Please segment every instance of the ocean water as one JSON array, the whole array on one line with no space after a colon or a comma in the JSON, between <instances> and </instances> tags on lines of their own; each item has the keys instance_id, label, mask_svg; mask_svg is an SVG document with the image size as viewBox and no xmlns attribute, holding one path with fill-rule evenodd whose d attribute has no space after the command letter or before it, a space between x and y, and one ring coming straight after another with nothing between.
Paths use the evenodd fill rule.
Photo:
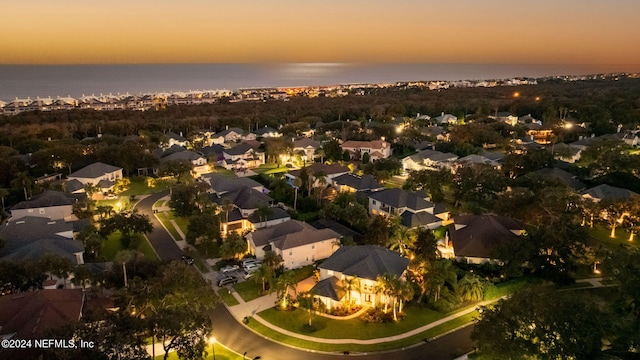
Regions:
<instances>
[{"instance_id":1,"label":"ocean water","mask_svg":"<svg viewBox=\"0 0 640 360\"><path fill-rule=\"evenodd\" d=\"M354 64L332 63L300 63L296 64L152 64L118 65L0 65L0 99L5 101L17 98L55 97L126 93L135 94L150 92L167 92L197 90L233 89L259 87L288 87L366 83L387 83L401 81L502 79L512 77L541 77L545 76L590 74L602 72L640 72L640 65L613 66L565 65L443 64Z\"/></svg>"}]
</instances>

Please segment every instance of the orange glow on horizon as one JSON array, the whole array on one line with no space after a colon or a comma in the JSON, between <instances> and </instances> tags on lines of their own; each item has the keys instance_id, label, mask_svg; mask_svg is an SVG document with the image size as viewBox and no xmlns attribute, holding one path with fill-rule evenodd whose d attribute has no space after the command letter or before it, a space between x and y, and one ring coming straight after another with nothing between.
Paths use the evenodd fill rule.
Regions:
<instances>
[{"instance_id":1,"label":"orange glow on horizon","mask_svg":"<svg viewBox=\"0 0 640 360\"><path fill-rule=\"evenodd\" d=\"M404 0L401 4L378 0L326 1L319 3L288 0L216 2L197 0L185 0L180 3L164 0L154 2L114 0L102 3L71 1L31 0L4 4L0 19L0 31L3 35L3 50L0 54L0 63L11 64L146 63L255 63L298 62L419 63L618 64L640 64L640 26L634 16L640 12L640 1L621 0L610 5L593 2L540 0L531 4L521 4L502 0L438 2L434 4L416 0Z\"/></svg>"}]
</instances>

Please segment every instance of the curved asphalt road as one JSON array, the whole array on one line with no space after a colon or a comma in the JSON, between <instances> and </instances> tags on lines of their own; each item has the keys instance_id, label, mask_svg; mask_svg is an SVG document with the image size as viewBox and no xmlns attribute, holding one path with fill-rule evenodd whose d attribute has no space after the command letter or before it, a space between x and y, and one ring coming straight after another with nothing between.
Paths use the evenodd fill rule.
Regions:
<instances>
[{"instance_id":1,"label":"curved asphalt road","mask_svg":"<svg viewBox=\"0 0 640 360\"><path fill-rule=\"evenodd\" d=\"M153 214L152 207L155 202L169 194L169 190L164 190L164 191L150 195L137 203L135 207L140 213L148 216L153 227L153 232L146 234L146 236L160 258L160 260L175 260L180 259L184 252L177 246L175 242L159 221Z\"/></svg>"},{"instance_id":2,"label":"curved asphalt road","mask_svg":"<svg viewBox=\"0 0 640 360\"><path fill-rule=\"evenodd\" d=\"M393 360L397 359L408 360L450 360L469 352L473 349L474 343L469 339L473 326L469 326L427 343L401 350L363 355L328 354L314 353L285 346L260 336L238 323L224 306L220 304L211 314L215 336L219 342L241 354L246 351L248 360L258 356L265 360L275 359L282 360L334 360L342 358L350 358L378 360ZM161 260L174 260L179 259L183 253L153 214L152 207L155 202L169 194L168 190L159 193L153 194L137 203L136 208L140 213L148 215L154 228L152 232L146 235Z\"/></svg>"}]
</instances>

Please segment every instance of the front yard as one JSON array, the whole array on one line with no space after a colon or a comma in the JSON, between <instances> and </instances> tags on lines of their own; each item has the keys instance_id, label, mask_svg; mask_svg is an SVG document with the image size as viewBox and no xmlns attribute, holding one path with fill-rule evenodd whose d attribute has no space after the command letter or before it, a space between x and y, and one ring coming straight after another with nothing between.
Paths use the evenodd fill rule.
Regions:
<instances>
[{"instance_id":1,"label":"front yard","mask_svg":"<svg viewBox=\"0 0 640 360\"><path fill-rule=\"evenodd\" d=\"M106 240L103 241L101 248L101 256L107 260L111 261L119 251L123 250L120 242L121 234L118 232L114 232L108 236ZM148 259L157 260L158 258L155 253L148 241L140 235L139 244L136 250L140 252Z\"/></svg>"}]
</instances>

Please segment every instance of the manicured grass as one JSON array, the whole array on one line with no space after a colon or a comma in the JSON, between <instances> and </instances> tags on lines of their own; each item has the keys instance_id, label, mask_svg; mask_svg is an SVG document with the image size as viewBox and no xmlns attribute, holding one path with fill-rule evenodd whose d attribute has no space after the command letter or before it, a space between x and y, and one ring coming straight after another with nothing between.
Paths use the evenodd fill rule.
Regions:
<instances>
[{"instance_id":1,"label":"manicured grass","mask_svg":"<svg viewBox=\"0 0 640 360\"><path fill-rule=\"evenodd\" d=\"M232 178L237 178L236 174L229 170L225 169L225 168L220 166L216 166L215 168L215 172L222 176Z\"/></svg>"},{"instance_id":2,"label":"manicured grass","mask_svg":"<svg viewBox=\"0 0 640 360\"><path fill-rule=\"evenodd\" d=\"M486 289L484 299L487 300L491 300L499 298L513 293L525 287L526 286L541 282L541 280L534 278L522 277L515 279L509 280Z\"/></svg>"},{"instance_id":3,"label":"manicured grass","mask_svg":"<svg viewBox=\"0 0 640 360\"><path fill-rule=\"evenodd\" d=\"M188 227L189 221L187 218L179 217L175 217L174 215L174 219L176 223L179 227L182 232L186 235L188 231Z\"/></svg>"},{"instance_id":4,"label":"manicured grass","mask_svg":"<svg viewBox=\"0 0 640 360\"><path fill-rule=\"evenodd\" d=\"M259 291L261 291L261 285L258 284L250 278L245 281L236 284L236 285L232 286L245 302L251 301L263 295Z\"/></svg>"},{"instance_id":5,"label":"manicured grass","mask_svg":"<svg viewBox=\"0 0 640 360\"><path fill-rule=\"evenodd\" d=\"M218 290L218 294L222 300L227 306L231 306L238 305L239 303L236 298L232 295L228 289L224 288Z\"/></svg>"},{"instance_id":6,"label":"manicured grass","mask_svg":"<svg viewBox=\"0 0 640 360\"><path fill-rule=\"evenodd\" d=\"M315 337L331 339L341 339L345 338L356 339L372 339L401 334L445 317L447 315L429 309L416 306L409 306L404 309L406 315L401 321L388 323L363 323L360 319L340 320L335 320L320 316L315 316L313 320L313 325L317 330L310 335ZM272 308L260 312L259 315L265 320L277 326L290 331L300 333L303 325L307 323L308 319L308 313L303 310L285 311Z\"/></svg>"},{"instance_id":7,"label":"manicured grass","mask_svg":"<svg viewBox=\"0 0 640 360\"><path fill-rule=\"evenodd\" d=\"M147 186L147 177L133 177L130 184L128 189L120 194L123 196L138 195L142 195L155 193L167 189L170 185L165 181L160 181L162 180L155 181L155 186L151 187Z\"/></svg>"},{"instance_id":8,"label":"manicured grass","mask_svg":"<svg viewBox=\"0 0 640 360\"><path fill-rule=\"evenodd\" d=\"M290 170L289 168L283 166L279 167L275 164L264 164L251 170L259 174L274 174L279 173L286 172Z\"/></svg>"},{"instance_id":9,"label":"manicured grass","mask_svg":"<svg viewBox=\"0 0 640 360\"><path fill-rule=\"evenodd\" d=\"M180 234L176 231L175 227L171 224L170 220L173 219L171 212L161 212L155 214L159 220L169 232L174 239L177 240L181 240L181 238Z\"/></svg>"},{"instance_id":10,"label":"manicured grass","mask_svg":"<svg viewBox=\"0 0 640 360\"><path fill-rule=\"evenodd\" d=\"M153 205L153 208L158 208L163 206L164 205L166 201L164 200L160 200L156 201Z\"/></svg>"},{"instance_id":11,"label":"manicured grass","mask_svg":"<svg viewBox=\"0 0 640 360\"><path fill-rule=\"evenodd\" d=\"M284 343L289 345L318 351L335 352L342 352L346 351L355 352L370 352L383 351L401 348L422 342L426 339L429 339L470 323L475 318L479 316L478 312L474 312L460 317L435 327L431 329L404 339L396 341L373 344L362 345L358 344L331 344L312 342L288 336L275 331L261 324L255 320L251 320L248 326L260 333L276 341ZM310 335L315 337L315 333ZM348 337L353 339L353 336ZM314 327L316 321L314 320Z\"/></svg>"},{"instance_id":12,"label":"manicured grass","mask_svg":"<svg viewBox=\"0 0 640 360\"><path fill-rule=\"evenodd\" d=\"M234 352L223 345L219 343L215 343L215 350L216 360L242 360L243 358L242 354ZM212 347L209 343L205 346L205 350L208 356L203 359L213 359ZM175 352L171 352L167 358L171 360L178 360L180 359ZM165 355L159 355L154 358L157 360L163 360Z\"/></svg>"},{"instance_id":13,"label":"manicured grass","mask_svg":"<svg viewBox=\"0 0 640 360\"><path fill-rule=\"evenodd\" d=\"M291 270L294 274L294 278L296 282L299 282L313 275L314 271L314 266L312 265L308 265L298 269Z\"/></svg>"},{"instance_id":14,"label":"manicured grass","mask_svg":"<svg viewBox=\"0 0 640 360\"><path fill-rule=\"evenodd\" d=\"M206 258L215 258L220 257L219 252L219 246L218 246L216 241L215 240L207 244L206 243L202 243L195 245L195 246L203 257Z\"/></svg>"},{"instance_id":15,"label":"manicured grass","mask_svg":"<svg viewBox=\"0 0 640 360\"><path fill-rule=\"evenodd\" d=\"M203 256L197 251L190 250L186 253L194 258L194 262L197 268L203 273L208 273L209 269L205 266Z\"/></svg>"},{"instance_id":16,"label":"manicured grass","mask_svg":"<svg viewBox=\"0 0 640 360\"><path fill-rule=\"evenodd\" d=\"M101 256L108 260L112 260L115 256L122 248L120 241L121 236L120 232L114 232L108 236L106 240L102 242ZM142 253L143 253L146 258L155 260L158 259L155 253L151 247L149 243L145 238L140 238L137 250Z\"/></svg>"},{"instance_id":17,"label":"manicured grass","mask_svg":"<svg viewBox=\"0 0 640 360\"><path fill-rule=\"evenodd\" d=\"M611 230L603 224L595 224L593 228L586 227L589 236L592 240L601 244L606 247L611 248L616 248L621 245L639 247L637 239L632 242L628 241L630 233L621 227L616 228L616 237L611 239L610 234Z\"/></svg>"}]
</instances>

